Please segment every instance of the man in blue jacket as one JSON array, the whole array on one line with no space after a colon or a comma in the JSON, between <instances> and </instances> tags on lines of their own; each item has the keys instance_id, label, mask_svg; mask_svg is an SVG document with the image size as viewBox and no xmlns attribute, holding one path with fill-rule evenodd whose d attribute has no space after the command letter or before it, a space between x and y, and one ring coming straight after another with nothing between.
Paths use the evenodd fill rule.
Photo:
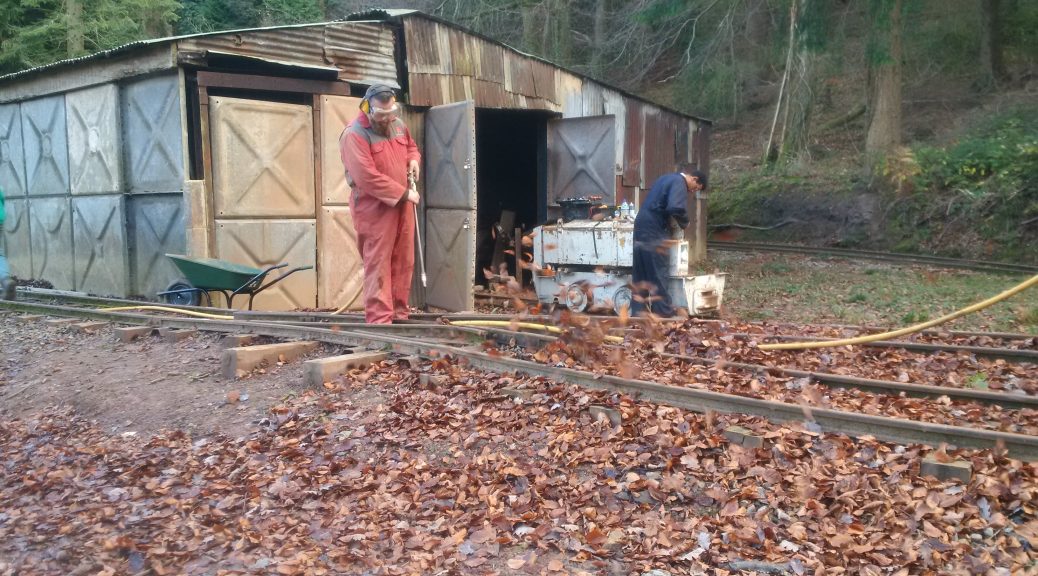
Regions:
<instances>
[{"instance_id":1,"label":"man in blue jacket","mask_svg":"<svg viewBox=\"0 0 1038 576\"><path fill-rule=\"evenodd\" d=\"M691 167L683 167L681 171L665 175L655 181L636 216L634 227L632 314L638 315L648 312L665 317L674 316L674 310L671 297L668 291L669 253L673 239L683 237L680 231L688 227L690 221L687 209L687 195L707 188L707 178L704 173Z\"/></svg>"},{"instance_id":2,"label":"man in blue jacket","mask_svg":"<svg viewBox=\"0 0 1038 576\"><path fill-rule=\"evenodd\" d=\"M7 260L5 256L4 247L4 243L3 226L5 218L4 201L4 194L2 189L0 189L0 299L9 300L14 300L15 297L16 285L10 274Z\"/></svg>"}]
</instances>

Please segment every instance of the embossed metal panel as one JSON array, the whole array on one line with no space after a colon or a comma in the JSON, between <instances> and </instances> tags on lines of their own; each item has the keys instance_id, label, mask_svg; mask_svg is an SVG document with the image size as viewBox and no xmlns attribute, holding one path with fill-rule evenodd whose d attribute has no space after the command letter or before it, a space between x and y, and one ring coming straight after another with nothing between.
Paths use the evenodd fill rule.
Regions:
<instances>
[{"instance_id":1,"label":"embossed metal panel","mask_svg":"<svg viewBox=\"0 0 1038 576\"><path fill-rule=\"evenodd\" d=\"M431 208L452 208L467 209L476 207L475 125L474 102L468 101L431 108L426 114L425 123L424 177L426 188L426 205Z\"/></svg>"},{"instance_id":2,"label":"embossed metal panel","mask_svg":"<svg viewBox=\"0 0 1038 576\"><path fill-rule=\"evenodd\" d=\"M322 204L348 204L351 191L346 181L345 174L339 151L339 138L343 130L359 113L360 98L325 95L321 97L322 183Z\"/></svg>"},{"instance_id":3,"label":"embossed metal panel","mask_svg":"<svg viewBox=\"0 0 1038 576\"><path fill-rule=\"evenodd\" d=\"M615 117L609 116L551 120L548 124L548 203L555 203L558 199L601 196L603 203L612 204L615 198L616 179L614 175L615 169Z\"/></svg>"},{"instance_id":4,"label":"embossed metal panel","mask_svg":"<svg viewBox=\"0 0 1038 576\"><path fill-rule=\"evenodd\" d=\"M344 306L351 310L363 310L363 266L358 247L356 233L349 208L344 206L329 206L321 208L318 232L318 306L338 308Z\"/></svg>"},{"instance_id":5,"label":"embossed metal panel","mask_svg":"<svg viewBox=\"0 0 1038 576\"><path fill-rule=\"evenodd\" d=\"M30 231L33 271L32 278L39 280L46 280L52 283L55 289L75 290L73 267L72 230L69 197L51 197L49 198L33 198L30 202Z\"/></svg>"},{"instance_id":6,"label":"embossed metal panel","mask_svg":"<svg viewBox=\"0 0 1038 576\"><path fill-rule=\"evenodd\" d=\"M476 176L475 155L475 125L474 106L472 101L430 108L425 114L425 191L424 200L426 217L424 231L428 285L425 298L426 304L450 311L473 310L473 287L475 271Z\"/></svg>"},{"instance_id":7,"label":"embossed metal panel","mask_svg":"<svg viewBox=\"0 0 1038 576\"><path fill-rule=\"evenodd\" d=\"M123 296L127 294L129 283L128 247L126 241L125 228L124 195L108 196L85 196L72 198L73 255L76 290L104 296Z\"/></svg>"},{"instance_id":8,"label":"embossed metal panel","mask_svg":"<svg viewBox=\"0 0 1038 576\"><path fill-rule=\"evenodd\" d=\"M127 235L130 241L131 286L134 294L152 297L180 276L179 270L165 257L166 253L184 254L186 246L184 196L179 194L135 195L127 197Z\"/></svg>"},{"instance_id":9,"label":"embossed metal panel","mask_svg":"<svg viewBox=\"0 0 1038 576\"><path fill-rule=\"evenodd\" d=\"M181 101L178 75L165 75L127 84L123 89L121 101L123 138L125 154L127 187L130 193L175 192L183 189L185 163L182 138Z\"/></svg>"},{"instance_id":10,"label":"embossed metal panel","mask_svg":"<svg viewBox=\"0 0 1038 576\"><path fill-rule=\"evenodd\" d=\"M28 201L24 199L6 199L5 204L5 221L3 225L6 254L12 274L21 278L30 278L32 274L30 223L28 211Z\"/></svg>"},{"instance_id":11,"label":"embossed metal panel","mask_svg":"<svg viewBox=\"0 0 1038 576\"><path fill-rule=\"evenodd\" d=\"M475 210L461 210L426 208L425 217L426 260L428 281L426 301L428 305L451 311L474 310L473 284L474 280L475 241Z\"/></svg>"},{"instance_id":12,"label":"embossed metal panel","mask_svg":"<svg viewBox=\"0 0 1038 576\"><path fill-rule=\"evenodd\" d=\"M66 99L69 152L69 174L72 195L115 193L122 191L121 136L119 126L119 91L113 83L68 93Z\"/></svg>"},{"instance_id":13,"label":"embossed metal panel","mask_svg":"<svg viewBox=\"0 0 1038 576\"><path fill-rule=\"evenodd\" d=\"M6 198L18 197L26 195L25 162L20 105L16 104L0 105L0 185L3 189Z\"/></svg>"},{"instance_id":14,"label":"embossed metal panel","mask_svg":"<svg viewBox=\"0 0 1038 576\"><path fill-rule=\"evenodd\" d=\"M290 268L307 265L316 266L316 220L217 220L216 225L216 258L259 268L265 268L275 264L288 263ZM297 273L257 295L254 301L254 310L288 310L314 307L317 301L317 285L315 269ZM239 308L248 307L247 298L235 300L234 305Z\"/></svg>"},{"instance_id":15,"label":"embossed metal panel","mask_svg":"<svg viewBox=\"0 0 1038 576\"><path fill-rule=\"evenodd\" d=\"M315 217L313 150L313 122L311 108L307 106L211 96L209 105L213 162L213 180L216 217Z\"/></svg>"},{"instance_id":16,"label":"embossed metal panel","mask_svg":"<svg viewBox=\"0 0 1038 576\"><path fill-rule=\"evenodd\" d=\"M21 106L23 141L25 153L26 184L29 195L56 195L67 194L69 190L68 167L68 152L64 95L60 95L23 102Z\"/></svg>"}]
</instances>

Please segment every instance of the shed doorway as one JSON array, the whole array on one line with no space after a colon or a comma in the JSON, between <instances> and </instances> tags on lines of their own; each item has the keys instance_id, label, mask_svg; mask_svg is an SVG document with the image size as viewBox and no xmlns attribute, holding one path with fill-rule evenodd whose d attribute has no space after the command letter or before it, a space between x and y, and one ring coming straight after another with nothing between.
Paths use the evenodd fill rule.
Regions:
<instances>
[{"instance_id":1,"label":"shed doorway","mask_svg":"<svg viewBox=\"0 0 1038 576\"><path fill-rule=\"evenodd\" d=\"M488 109L476 109L477 215L475 285L488 286L488 280L484 270L490 270L494 275L502 272L501 265L507 265L508 275L516 275L514 255L503 255L503 249L510 249L503 238L500 242L495 227L510 238L517 227L526 233L543 221L546 212L547 154L547 121L557 115L549 112L528 110Z\"/></svg>"}]
</instances>

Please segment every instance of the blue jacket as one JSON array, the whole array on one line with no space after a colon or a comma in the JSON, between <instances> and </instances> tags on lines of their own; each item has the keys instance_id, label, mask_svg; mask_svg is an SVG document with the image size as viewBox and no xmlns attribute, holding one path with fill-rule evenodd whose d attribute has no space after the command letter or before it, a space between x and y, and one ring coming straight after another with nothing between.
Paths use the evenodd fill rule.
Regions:
<instances>
[{"instance_id":1,"label":"blue jacket","mask_svg":"<svg viewBox=\"0 0 1038 576\"><path fill-rule=\"evenodd\" d=\"M669 218L673 217L682 228L686 228L690 222L687 210L687 202L688 188L684 178L681 173L673 173L662 176L655 181L635 218L634 231L634 241L649 241L662 239L670 236L670 229Z\"/></svg>"}]
</instances>

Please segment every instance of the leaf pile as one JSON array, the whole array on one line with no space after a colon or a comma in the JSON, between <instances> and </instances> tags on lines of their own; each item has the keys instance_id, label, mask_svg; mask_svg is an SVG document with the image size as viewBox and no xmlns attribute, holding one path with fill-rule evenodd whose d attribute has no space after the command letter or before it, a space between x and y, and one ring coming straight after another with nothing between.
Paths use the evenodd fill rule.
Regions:
<instances>
[{"instance_id":1,"label":"leaf pile","mask_svg":"<svg viewBox=\"0 0 1038 576\"><path fill-rule=\"evenodd\" d=\"M964 352L919 352L896 348L860 346L824 348L795 351L762 351L755 346L774 332L759 325L690 320L667 333L667 351L678 354L690 354L726 360L869 378L938 386L964 387L981 377L992 390L1018 391L1038 395L1038 365L1026 362L1015 363L1000 359L974 356ZM860 335L856 333L834 333L832 328L819 333L808 330L796 333L803 335L820 335L843 338ZM942 344L953 343L930 337L926 341ZM739 337L734 334L748 334L750 339ZM1019 342L1020 349L1031 349Z\"/></svg>"},{"instance_id":2,"label":"leaf pile","mask_svg":"<svg viewBox=\"0 0 1038 576\"><path fill-rule=\"evenodd\" d=\"M566 335L534 352L519 355L542 363L652 381L664 384L708 389L713 391L804 405L806 418L810 419L810 407L820 407L953 425L967 424L988 429L1038 435L1038 410L1008 408L947 398L929 399L877 393L855 389L830 388L807 379L783 376L776 372L764 370L755 373L729 365L735 362L916 383L942 384L957 383L962 387L970 370L955 371L978 360L974 358L947 354L919 354L896 349L832 348L796 352L786 351L766 352L759 350L753 340L734 336L727 323L689 320L682 325L668 329L661 325L646 324L637 331L628 333L624 348L604 346L599 339L585 337L603 331L601 326L579 333L571 325ZM1015 364L996 359L990 363L992 374L1006 376L1003 387L994 380L989 388L1019 393L1038 385L1038 366L1027 363ZM667 357L664 352L688 357L689 361ZM694 364L698 359L710 360L706 365ZM923 383L911 378L924 375Z\"/></svg>"},{"instance_id":3,"label":"leaf pile","mask_svg":"<svg viewBox=\"0 0 1038 576\"><path fill-rule=\"evenodd\" d=\"M251 437L194 439L176 431L145 439L107 435L73 414L52 412L31 420L0 421L0 574L25 570L51 574L90 573L365 574L639 574L654 568L682 574L737 574L737 567L764 563L794 574L1011 574L1035 569L1038 523L1035 519L1037 467L987 452L955 453L973 464L974 478L966 485L915 476L925 449L813 433L795 426L772 426L758 419L702 415L536 379L496 375L439 360L418 370L383 364L280 404ZM750 450L729 444L722 432L734 423L767 438L766 448ZM591 419L587 408L603 404L621 412L622 427Z\"/></svg>"}]
</instances>

